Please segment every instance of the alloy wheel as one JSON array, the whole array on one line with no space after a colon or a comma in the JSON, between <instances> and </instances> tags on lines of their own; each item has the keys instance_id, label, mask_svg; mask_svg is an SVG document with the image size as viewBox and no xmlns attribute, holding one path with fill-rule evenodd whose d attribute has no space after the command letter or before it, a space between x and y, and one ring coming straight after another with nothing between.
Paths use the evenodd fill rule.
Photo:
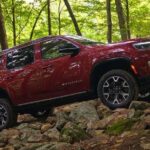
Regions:
<instances>
[{"instance_id":1,"label":"alloy wheel","mask_svg":"<svg viewBox=\"0 0 150 150\"><path fill-rule=\"evenodd\" d=\"M0 128L2 128L6 126L8 119L8 113L6 108L2 105L0 105Z\"/></svg>"},{"instance_id":2,"label":"alloy wheel","mask_svg":"<svg viewBox=\"0 0 150 150\"><path fill-rule=\"evenodd\" d=\"M107 79L106 80L103 85L102 89L105 100L112 104L119 104L123 103L128 100L128 99L130 95L130 87L128 82L127 81L127 80L120 76L112 76Z\"/></svg>"}]
</instances>

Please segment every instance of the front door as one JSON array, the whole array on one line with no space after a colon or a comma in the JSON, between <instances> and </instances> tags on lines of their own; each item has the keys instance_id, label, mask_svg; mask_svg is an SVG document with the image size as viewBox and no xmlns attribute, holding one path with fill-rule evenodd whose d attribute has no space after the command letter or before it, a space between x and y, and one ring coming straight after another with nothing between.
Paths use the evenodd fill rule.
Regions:
<instances>
[{"instance_id":1,"label":"front door","mask_svg":"<svg viewBox=\"0 0 150 150\"><path fill-rule=\"evenodd\" d=\"M41 65L39 68L41 71L42 88L41 91L43 98L51 98L68 95L84 91L85 87L83 82L84 78L84 72L83 64L85 63L84 58L81 54L77 54L76 56L70 56L72 55L68 53L61 53L60 50L62 48L75 48L76 46L68 41L66 41L62 39L52 39L41 43Z\"/></svg>"}]
</instances>

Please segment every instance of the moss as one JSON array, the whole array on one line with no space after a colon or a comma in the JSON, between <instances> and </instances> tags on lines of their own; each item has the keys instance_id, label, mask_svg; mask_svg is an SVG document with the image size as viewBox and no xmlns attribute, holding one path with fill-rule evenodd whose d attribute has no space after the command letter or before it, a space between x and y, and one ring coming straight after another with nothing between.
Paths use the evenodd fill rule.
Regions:
<instances>
[{"instance_id":1,"label":"moss","mask_svg":"<svg viewBox=\"0 0 150 150\"><path fill-rule=\"evenodd\" d=\"M118 135L124 132L125 131L126 131L130 130L136 121L132 119L122 119L124 120L119 120L119 121L115 123L110 126L107 127L106 132L107 134L114 135Z\"/></svg>"},{"instance_id":2,"label":"moss","mask_svg":"<svg viewBox=\"0 0 150 150\"><path fill-rule=\"evenodd\" d=\"M83 140L87 138L88 138L88 134L84 131L86 130L84 130L78 126L76 125L71 126L73 127L67 128L63 128L61 131L61 139L62 141L72 143L77 142L81 140Z\"/></svg>"},{"instance_id":3,"label":"moss","mask_svg":"<svg viewBox=\"0 0 150 150\"><path fill-rule=\"evenodd\" d=\"M136 110L134 116L132 117L137 118L138 118L142 116L144 113L144 111L140 110Z\"/></svg>"}]
</instances>

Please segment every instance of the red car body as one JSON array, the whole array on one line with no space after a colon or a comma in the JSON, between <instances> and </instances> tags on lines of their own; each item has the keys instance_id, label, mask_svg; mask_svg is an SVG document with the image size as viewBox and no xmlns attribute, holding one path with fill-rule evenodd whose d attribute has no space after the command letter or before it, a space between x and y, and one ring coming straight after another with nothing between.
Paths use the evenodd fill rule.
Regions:
<instances>
[{"instance_id":1,"label":"red car body","mask_svg":"<svg viewBox=\"0 0 150 150\"><path fill-rule=\"evenodd\" d=\"M134 39L118 43L110 44L91 44L85 45L78 42L72 38L68 36L56 36L54 37L48 37L36 40L23 45L18 46L10 49L5 50L2 52L0 72L0 91L1 95L7 95L13 106L23 106L36 103L43 102L54 99L76 95L84 93L88 93L94 90L95 82L97 82L97 71L95 70L99 65L99 70L108 70L118 68L124 68L131 72L134 77L135 77L141 91L148 89L148 85L143 87L143 83L148 83L150 75L150 47L143 49L139 49L134 46L134 44L139 43L146 42L150 41L150 39ZM67 55L54 59L43 60L41 54L41 43L48 40L53 39L62 39L70 42L75 45L80 49L78 54L74 55L75 56ZM21 67L12 69L7 69L7 54L11 51L25 47L30 46L28 45L33 45L34 49L34 63Z\"/></svg>"}]
</instances>

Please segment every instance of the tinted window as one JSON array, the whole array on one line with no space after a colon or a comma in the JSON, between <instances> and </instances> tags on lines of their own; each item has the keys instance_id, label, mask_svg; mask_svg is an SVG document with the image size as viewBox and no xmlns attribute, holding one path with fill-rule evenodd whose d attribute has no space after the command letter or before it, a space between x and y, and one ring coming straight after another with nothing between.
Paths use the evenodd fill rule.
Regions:
<instances>
[{"instance_id":1,"label":"tinted window","mask_svg":"<svg viewBox=\"0 0 150 150\"><path fill-rule=\"evenodd\" d=\"M32 63L34 61L34 57L33 46L28 46L30 47L26 47L21 49L16 49L12 51L7 54L7 68L9 69L22 67Z\"/></svg>"},{"instance_id":2,"label":"tinted window","mask_svg":"<svg viewBox=\"0 0 150 150\"><path fill-rule=\"evenodd\" d=\"M140 50L149 49L150 49L150 42L142 42L134 44L134 47Z\"/></svg>"},{"instance_id":3,"label":"tinted window","mask_svg":"<svg viewBox=\"0 0 150 150\"><path fill-rule=\"evenodd\" d=\"M42 58L45 59L52 59L64 56L65 55L67 54L65 54L60 52L60 50L69 49L75 48L75 46L71 43L70 42L59 39L57 40L50 40L43 43L42 44L42 49L41 47L42 53Z\"/></svg>"}]
</instances>

